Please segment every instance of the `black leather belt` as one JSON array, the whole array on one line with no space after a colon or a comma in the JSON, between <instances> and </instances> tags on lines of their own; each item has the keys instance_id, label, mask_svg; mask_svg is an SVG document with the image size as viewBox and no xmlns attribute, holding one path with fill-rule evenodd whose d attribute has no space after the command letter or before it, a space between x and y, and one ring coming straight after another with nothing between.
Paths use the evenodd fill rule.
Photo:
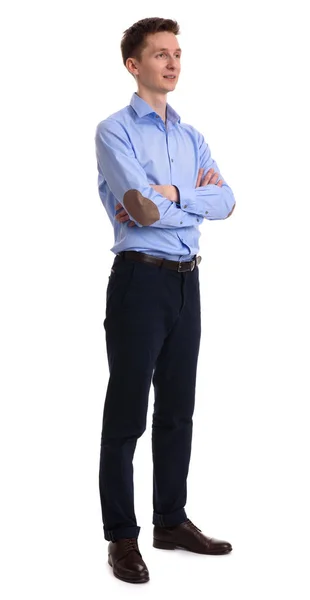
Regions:
<instances>
[{"instance_id":1,"label":"black leather belt","mask_svg":"<svg viewBox=\"0 0 310 600\"><path fill-rule=\"evenodd\" d=\"M160 258L140 252L136 251L124 251L116 255L116 260L119 256L123 260L135 260L141 262L152 264L180 272L193 271L195 267L199 265L202 259L202 256L196 256L190 261L174 261L162 258Z\"/></svg>"}]
</instances>

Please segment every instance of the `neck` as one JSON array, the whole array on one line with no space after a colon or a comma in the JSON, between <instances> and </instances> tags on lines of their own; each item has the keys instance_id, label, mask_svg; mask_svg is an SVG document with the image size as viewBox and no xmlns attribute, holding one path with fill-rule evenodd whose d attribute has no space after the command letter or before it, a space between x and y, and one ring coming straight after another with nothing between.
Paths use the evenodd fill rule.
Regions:
<instances>
[{"instance_id":1,"label":"neck","mask_svg":"<svg viewBox=\"0 0 310 600\"><path fill-rule=\"evenodd\" d=\"M167 108L166 94L157 94L145 89L138 88L137 95L150 105L154 110L162 119L166 124L166 106Z\"/></svg>"}]
</instances>

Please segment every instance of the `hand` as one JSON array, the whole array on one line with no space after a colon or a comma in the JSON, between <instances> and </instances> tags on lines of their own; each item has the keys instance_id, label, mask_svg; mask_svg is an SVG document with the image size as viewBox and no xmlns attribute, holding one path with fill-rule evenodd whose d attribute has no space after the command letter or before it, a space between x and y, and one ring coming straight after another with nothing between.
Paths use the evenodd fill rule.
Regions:
<instances>
[{"instance_id":1,"label":"hand","mask_svg":"<svg viewBox=\"0 0 310 600\"><path fill-rule=\"evenodd\" d=\"M134 222L130 220L130 217L125 209L123 208L121 203L118 203L115 208L115 211L119 211L117 210L122 209L118 214L116 214L115 218L117 221L122 223L128 221L128 226L131 227L135 226L135 224Z\"/></svg>"},{"instance_id":2,"label":"hand","mask_svg":"<svg viewBox=\"0 0 310 600\"><path fill-rule=\"evenodd\" d=\"M196 187L204 186L210 184L215 184L219 186L220 188L223 184L223 180L221 178L216 184L219 174L215 172L213 168L209 169L201 182L201 180L204 169L200 167L197 179L195 188Z\"/></svg>"}]
</instances>

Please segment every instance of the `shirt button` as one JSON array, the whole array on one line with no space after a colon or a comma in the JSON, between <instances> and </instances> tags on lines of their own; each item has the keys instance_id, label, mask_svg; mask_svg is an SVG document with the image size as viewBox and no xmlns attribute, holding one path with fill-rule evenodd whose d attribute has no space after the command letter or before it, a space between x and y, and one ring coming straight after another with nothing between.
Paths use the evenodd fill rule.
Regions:
<instances>
[{"instance_id":1,"label":"shirt button","mask_svg":"<svg viewBox=\"0 0 310 600\"><path fill-rule=\"evenodd\" d=\"M208 214L208 211L205 211L205 214Z\"/></svg>"},{"instance_id":2,"label":"shirt button","mask_svg":"<svg viewBox=\"0 0 310 600\"><path fill-rule=\"evenodd\" d=\"M171 162L174 162L174 159L171 159Z\"/></svg>"},{"instance_id":3,"label":"shirt button","mask_svg":"<svg viewBox=\"0 0 310 600\"><path fill-rule=\"evenodd\" d=\"M199 218L195 219L198 221L196 222L199 222Z\"/></svg>"},{"instance_id":4,"label":"shirt button","mask_svg":"<svg viewBox=\"0 0 310 600\"><path fill-rule=\"evenodd\" d=\"M181 224L183 224L182 220L180 223Z\"/></svg>"},{"instance_id":5,"label":"shirt button","mask_svg":"<svg viewBox=\"0 0 310 600\"><path fill-rule=\"evenodd\" d=\"M187 208L187 204L186 205L185 203L184 208Z\"/></svg>"}]
</instances>

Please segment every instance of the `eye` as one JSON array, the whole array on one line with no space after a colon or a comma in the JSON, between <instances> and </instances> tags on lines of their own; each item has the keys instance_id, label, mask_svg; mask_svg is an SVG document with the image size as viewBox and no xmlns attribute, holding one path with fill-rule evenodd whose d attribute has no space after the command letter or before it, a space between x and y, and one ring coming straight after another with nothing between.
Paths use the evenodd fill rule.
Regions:
<instances>
[{"instance_id":1,"label":"eye","mask_svg":"<svg viewBox=\"0 0 310 600\"><path fill-rule=\"evenodd\" d=\"M165 53L161 53L156 56L163 56L167 54ZM180 58L180 54L177 54L177 58Z\"/></svg>"}]
</instances>

